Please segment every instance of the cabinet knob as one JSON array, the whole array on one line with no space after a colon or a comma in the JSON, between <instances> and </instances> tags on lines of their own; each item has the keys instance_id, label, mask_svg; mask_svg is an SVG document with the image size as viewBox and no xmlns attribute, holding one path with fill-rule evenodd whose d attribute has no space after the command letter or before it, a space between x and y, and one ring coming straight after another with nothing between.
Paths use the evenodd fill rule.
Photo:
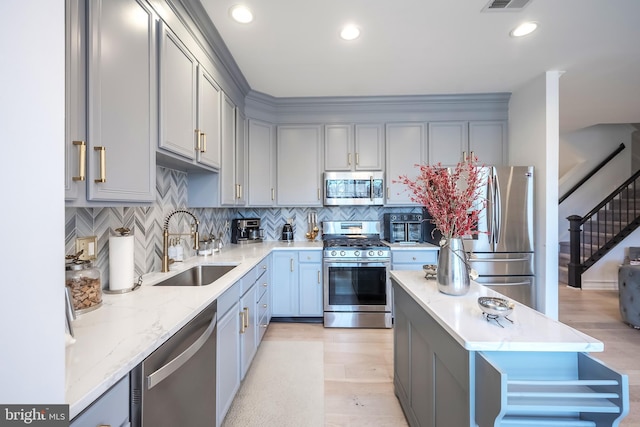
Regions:
<instances>
[{"instance_id":1,"label":"cabinet knob","mask_svg":"<svg viewBox=\"0 0 640 427\"><path fill-rule=\"evenodd\" d=\"M263 283L262 286L266 288L268 285L267 283Z\"/></svg>"},{"instance_id":2,"label":"cabinet knob","mask_svg":"<svg viewBox=\"0 0 640 427\"><path fill-rule=\"evenodd\" d=\"M263 308L267 308L267 304L263 304Z\"/></svg>"}]
</instances>

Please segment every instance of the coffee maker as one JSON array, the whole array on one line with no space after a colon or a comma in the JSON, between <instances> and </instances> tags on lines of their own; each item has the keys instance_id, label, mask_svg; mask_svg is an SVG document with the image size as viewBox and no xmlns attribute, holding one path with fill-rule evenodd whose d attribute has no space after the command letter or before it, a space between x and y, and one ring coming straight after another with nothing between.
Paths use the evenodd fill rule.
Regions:
<instances>
[{"instance_id":1,"label":"coffee maker","mask_svg":"<svg viewBox=\"0 0 640 427\"><path fill-rule=\"evenodd\" d=\"M260 218L243 218L241 219L232 219L231 236L231 243L259 243L263 241L263 231L260 227Z\"/></svg>"}]
</instances>

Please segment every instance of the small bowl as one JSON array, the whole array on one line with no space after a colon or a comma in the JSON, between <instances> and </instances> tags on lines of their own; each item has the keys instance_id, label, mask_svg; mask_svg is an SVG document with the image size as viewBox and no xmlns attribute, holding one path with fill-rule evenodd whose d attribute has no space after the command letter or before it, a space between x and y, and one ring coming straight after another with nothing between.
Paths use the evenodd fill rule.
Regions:
<instances>
[{"instance_id":1,"label":"small bowl","mask_svg":"<svg viewBox=\"0 0 640 427\"><path fill-rule=\"evenodd\" d=\"M495 297L478 297L478 304L483 312L488 315L505 317L512 313L514 309L515 305L512 301L507 300L503 298Z\"/></svg>"}]
</instances>

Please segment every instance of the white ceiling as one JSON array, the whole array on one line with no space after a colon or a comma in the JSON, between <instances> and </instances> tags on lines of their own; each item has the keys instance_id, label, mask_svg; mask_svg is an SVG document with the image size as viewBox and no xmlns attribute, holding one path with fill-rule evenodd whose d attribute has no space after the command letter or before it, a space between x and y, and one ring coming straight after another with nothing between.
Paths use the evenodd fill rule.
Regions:
<instances>
[{"instance_id":1,"label":"white ceiling","mask_svg":"<svg viewBox=\"0 0 640 427\"><path fill-rule=\"evenodd\" d=\"M515 12L481 12L489 0L200 0L252 89L275 97L461 94L495 92L512 92L548 70L565 70L560 82L561 129L572 130L603 123L640 123L640 0L532 0L525 8ZM250 24L237 24L229 18L229 8L239 2L253 9L255 20ZM538 31L524 38L512 39L508 33L519 23L528 19L540 23ZM362 29L361 37L351 42L342 41L338 36L341 25L352 22Z\"/></svg>"}]
</instances>

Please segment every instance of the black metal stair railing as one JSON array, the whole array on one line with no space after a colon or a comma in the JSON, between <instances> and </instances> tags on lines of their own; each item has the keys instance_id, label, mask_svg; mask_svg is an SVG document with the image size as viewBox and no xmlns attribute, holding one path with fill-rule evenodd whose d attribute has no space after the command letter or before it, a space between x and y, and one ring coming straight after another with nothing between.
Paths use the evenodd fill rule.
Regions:
<instances>
[{"instance_id":1,"label":"black metal stair railing","mask_svg":"<svg viewBox=\"0 0 640 427\"><path fill-rule=\"evenodd\" d=\"M581 275L632 232L640 226L640 169L588 213L583 217L573 215L568 217L570 224L570 241L569 245L570 253L570 260L568 266L568 282L569 286L581 288Z\"/></svg>"}]
</instances>

